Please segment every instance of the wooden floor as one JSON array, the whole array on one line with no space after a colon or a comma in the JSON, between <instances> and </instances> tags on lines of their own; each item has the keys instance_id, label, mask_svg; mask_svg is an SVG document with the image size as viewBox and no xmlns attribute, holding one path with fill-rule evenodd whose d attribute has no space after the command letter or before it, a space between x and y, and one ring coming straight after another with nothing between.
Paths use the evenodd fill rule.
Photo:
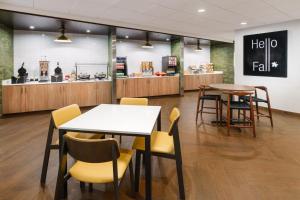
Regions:
<instances>
[{"instance_id":1,"label":"wooden floor","mask_svg":"<svg viewBox=\"0 0 300 200\"><path fill-rule=\"evenodd\" d=\"M183 158L186 199L230 200L241 199L273 199L300 199L300 117L294 115L282 113L274 113L274 122L275 126L272 130L268 119L261 119L257 124L257 138L253 139L251 130L241 130L233 129L231 136L226 136L226 128L213 126L209 122L214 116L204 115L204 123L195 124L196 93L191 92L182 97L168 97L151 99L149 104L162 106L162 128L166 129L168 125L166 121L169 112L173 106L178 106L182 112L180 123L180 134ZM46 188L40 188L39 181L49 119L49 111L29 114L13 115L0 118L0 200L7 200L40 199L44 200L53 199L57 170L57 163L58 155L54 150L51 155ZM178 199L178 192L175 162L171 160L153 158L153 199L166 200ZM75 200L80 199L113 199L113 194L109 186L97 186L93 193L80 191L78 182L71 180L69 184L69 199ZM129 177L127 173L121 186L121 199L129 199ZM144 181L142 180L140 193L135 199L142 199L144 192ZM123 138L125 147L130 147L132 138Z\"/></svg>"}]
</instances>

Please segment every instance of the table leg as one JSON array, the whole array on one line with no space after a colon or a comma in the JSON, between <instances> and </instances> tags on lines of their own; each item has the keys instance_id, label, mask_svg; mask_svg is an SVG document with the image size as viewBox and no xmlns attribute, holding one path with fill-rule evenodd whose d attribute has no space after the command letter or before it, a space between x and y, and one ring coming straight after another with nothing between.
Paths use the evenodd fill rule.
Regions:
<instances>
[{"instance_id":1,"label":"table leg","mask_svg":"<svg viewBox=\"0 0 300 200\"><path fill-rule=\"evenodd\" d=\"M157 131L161 131L161 111L160 111L158 116L157 123Z\"/></svg>"},{"instance_id":2,"label":"table leg","mask_svg":"<svg viewBox=\"0 0 300 200\"><path fill-rule=\"evenodd\" d=\"M147 136L145 136L145 176L146 182L145 186L146 200L151 200L152 198L152 180L151 163L151 152L150 148L151 142L151 135Z\"/></svg>"}]
</instances>

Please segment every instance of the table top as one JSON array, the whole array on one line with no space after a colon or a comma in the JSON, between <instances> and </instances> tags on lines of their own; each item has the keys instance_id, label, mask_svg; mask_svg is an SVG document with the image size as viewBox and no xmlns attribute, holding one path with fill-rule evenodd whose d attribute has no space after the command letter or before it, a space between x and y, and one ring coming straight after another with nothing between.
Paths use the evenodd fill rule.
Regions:
<instances>
[{"instance_id":1,"label":"table top","mask_svg":"<svg viewBox=\"0 0 300 200\"><path fill-rule=\"evenodd\" d=\"M91 132L96 132L113 133L121 135L139 135L143 136L147 135L151 135L155 125L161 109L161 106L140 106L128 105L106 104L102 104L68 122L64 124L59 127L60 130L74 131Z\"/></svg>"},{"instance_id":2,"label":"table top","mask_svg":"<svg viewBox=\"0 0 300 200\"><path fill-rule=\"evenodd\" d=\"M209 84L208 86L214 89L225 91L254 91L255 89L254 87L245 85L233 84Z\"/></svg>"}]
</instances>

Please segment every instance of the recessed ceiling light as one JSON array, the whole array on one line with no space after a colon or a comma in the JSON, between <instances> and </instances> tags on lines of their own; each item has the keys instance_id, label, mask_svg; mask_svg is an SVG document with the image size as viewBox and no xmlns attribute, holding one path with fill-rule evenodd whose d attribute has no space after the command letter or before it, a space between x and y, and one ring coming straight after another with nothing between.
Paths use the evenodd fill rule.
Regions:
<instances>
[{"instance_id":1,"label":"recessed ceiling light","mask_svg":"<svg viewBox=\"0 0 300 200\"><path fill-rule=\"evenodd\" d=\"M239 24L243 25L247 25L247 22L242 22Z\"/></svg>"},{"instance_id":2,"label":"recessed ceiling light","mask_svg":"<svg viewBox=\"0 0 300 200\"><path fill-rule=\"evenodd\" d=\"M166 41L170 41L170 39L168 38L166 38Z\"/></svg>"},{"instance_id":3,"label":"recessed ceiling light","mask_svg":"<svg viewBox=\"0 0 300 200\"><path fill-rule=\"evenodd\" d=\"M36 28L33 26L29 26L29 29L33 29L32 30Z\"/></svg>"},{"instance_id":4,"label":"recessed ceiling light","mask_svg":"<svg viewBox=\"0 0 300 200\"><path fill-rule=\"evenodd\" d=\"M124 37L127 39L130 37L127 35Z\"/></svg>"},{"instance_id":5,"label":"recessed ceiling light","mask_svg":"<svg viewBox=\"0 0 300 200\"><path fill-rule=\"evenodd\" d=\"M88 29L85 31L88 33L92 32Z\"/></svg>"},{"instance_id":6,"label":"recessed ceiling light","mask_svg":"<svg viewBox=\"0 0 300 200\"><path fill-rule=\"evenodd\" d=\"M201 13L202 13L206 11L205 9L198 9L198 12Z\"/></svg>"}]
</instances>

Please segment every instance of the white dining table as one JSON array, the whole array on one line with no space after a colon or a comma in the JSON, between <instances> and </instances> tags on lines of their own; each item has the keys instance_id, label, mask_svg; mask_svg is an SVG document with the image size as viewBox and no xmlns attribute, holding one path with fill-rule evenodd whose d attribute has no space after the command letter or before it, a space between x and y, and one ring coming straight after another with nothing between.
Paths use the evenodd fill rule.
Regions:
<instances>
[{"instance_id":1,"label":"white dining table","mask_svg":"<svg viewBox=\"0 0 300 200\"><path fill-rule=\"evenodd\" d=\"M157 122L157 130L161 131L161 106L142 106L128 105L106 104L102 104L77 117L58 127L59 131L59 142L60 156L62 151L63 136L67 131L86 133L105 133L113 135L120 135L145 137L145 177L146 181L145 188L145 198L148 200L152 199L152 185L151 162L151 154L150 147L151 135ZM60 199L60 197L66 197L66 190L61 194L57 193L59 185L59 174L58 177L56 187L55 199Z\"/></svg>"}]
</instances>

